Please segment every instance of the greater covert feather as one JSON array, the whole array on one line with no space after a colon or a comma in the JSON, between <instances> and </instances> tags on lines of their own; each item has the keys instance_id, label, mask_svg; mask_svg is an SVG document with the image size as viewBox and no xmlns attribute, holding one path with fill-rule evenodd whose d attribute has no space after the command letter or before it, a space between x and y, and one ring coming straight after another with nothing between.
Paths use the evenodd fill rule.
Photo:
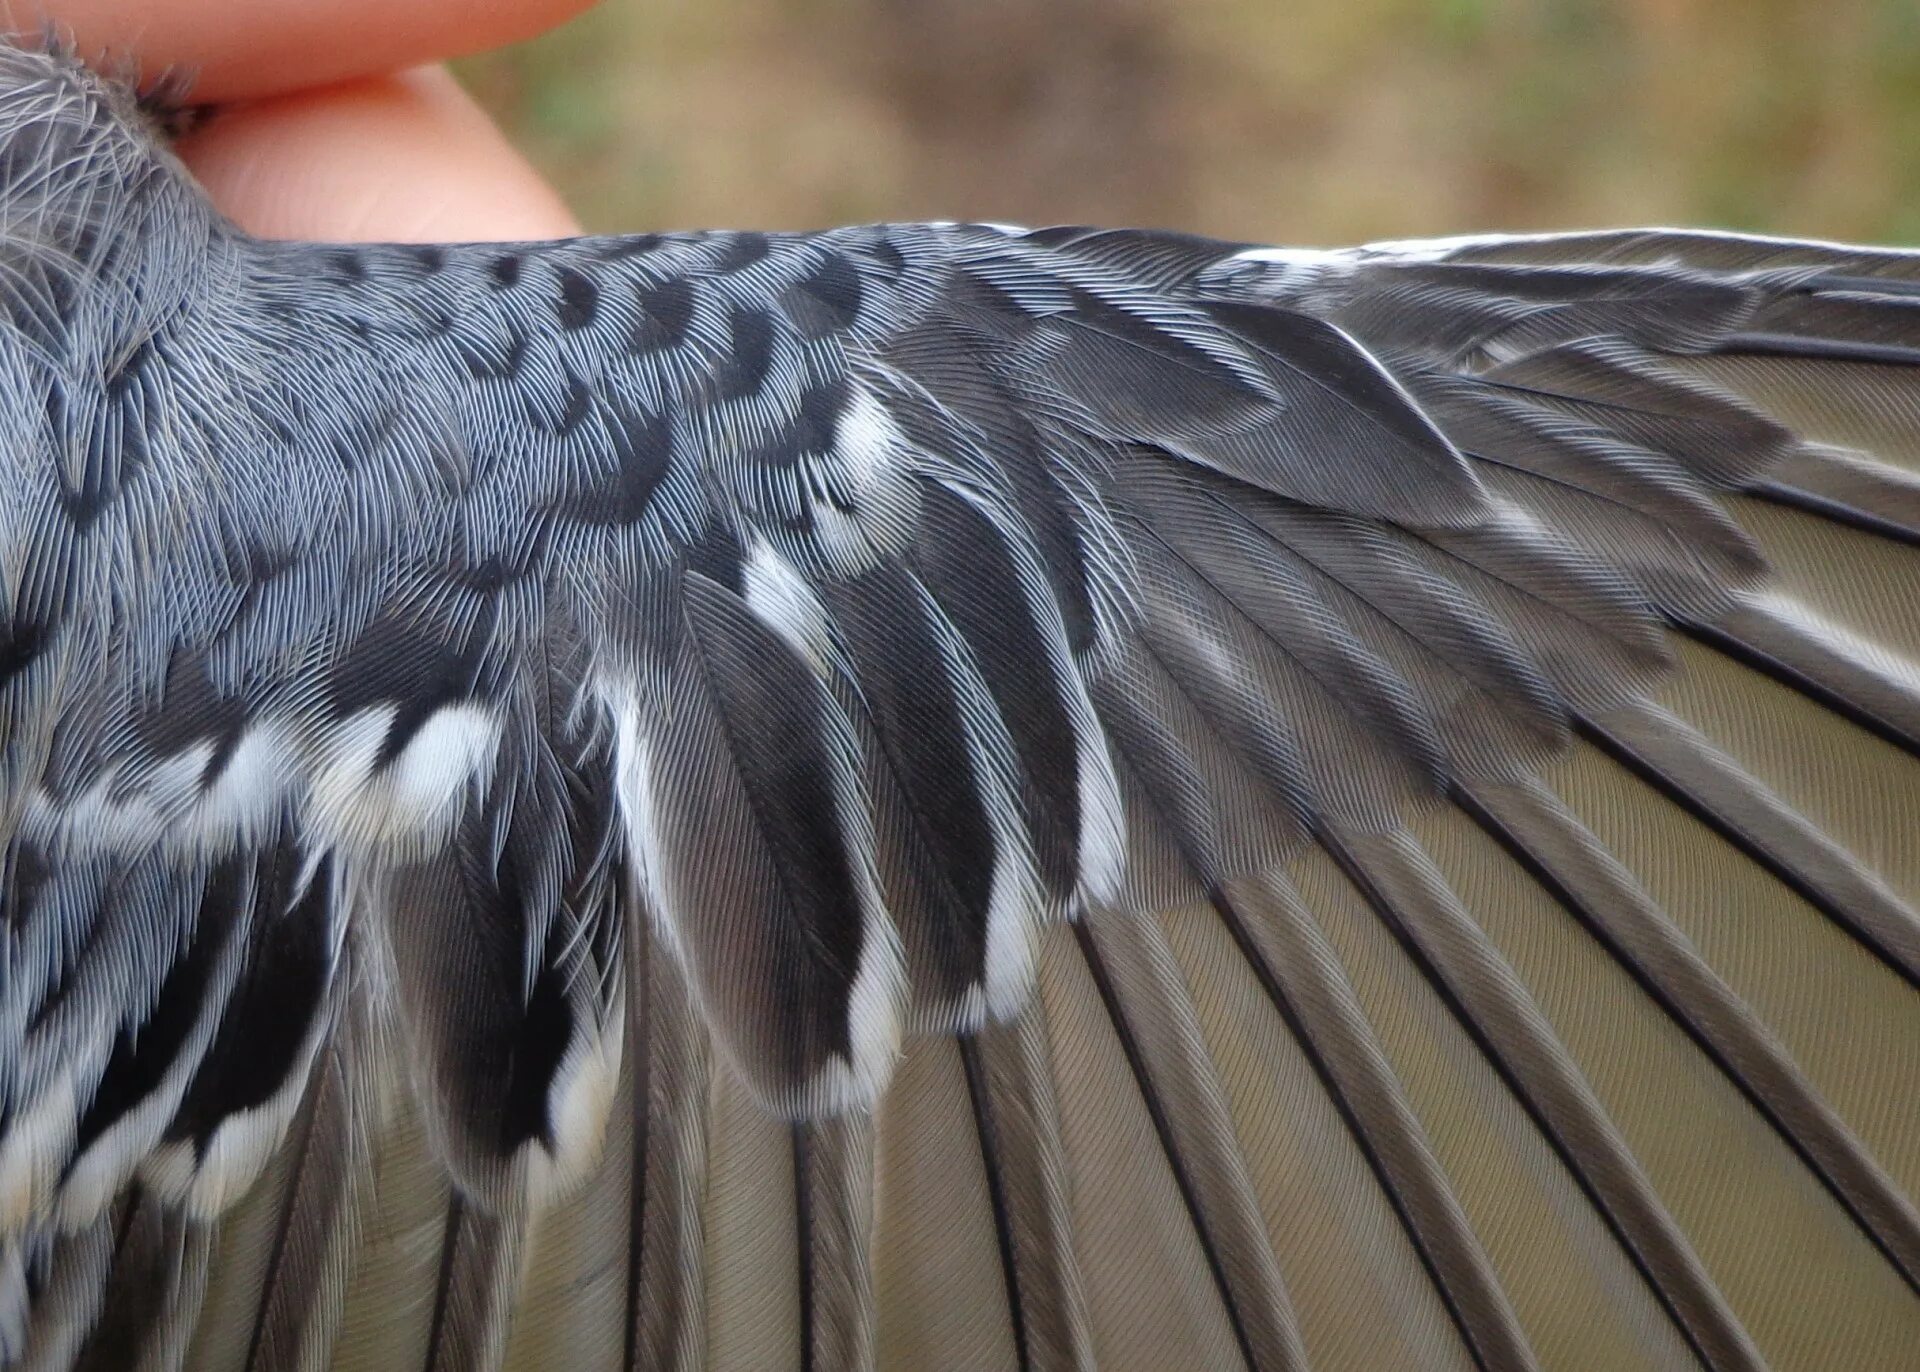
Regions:
<instances>
[{"instance_id":1,"label":"greater covert feather","mask_svg":"<svg viewBox=\"0 0 1920 1372\"><path fill-rule=\"evenodd\" d=\"M0 48L0 1366L119 1368L1914 1368L1920 1347L1920 255L1665 230L1286 251L1154 232L921 224L424 247L255 241L212 210L132 93L49 47Z\"/></svg>"}]
</instances>

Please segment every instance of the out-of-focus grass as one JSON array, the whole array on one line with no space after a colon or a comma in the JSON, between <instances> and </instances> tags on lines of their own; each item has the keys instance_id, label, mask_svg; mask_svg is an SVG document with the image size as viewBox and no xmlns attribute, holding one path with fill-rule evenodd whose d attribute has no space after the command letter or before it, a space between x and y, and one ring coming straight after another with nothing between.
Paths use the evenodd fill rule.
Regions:
<instances>
[{"instance_id":1,"label":"out-of-focus grass","mask_svg":"<svg viewBox=\"0 0 1920 1372\"><path fill-rule=\"evenodd\" d=\"M952 0L607 0L597 11L542 40L463 64L463 76L596 229L713 225L806 226L853 220L922 217L1161 224L1254 240L1312 243L1474 230L1675 222L1867 240L1920 241L1920 3L1915 0Z\"/></svg>"}]
</instances>

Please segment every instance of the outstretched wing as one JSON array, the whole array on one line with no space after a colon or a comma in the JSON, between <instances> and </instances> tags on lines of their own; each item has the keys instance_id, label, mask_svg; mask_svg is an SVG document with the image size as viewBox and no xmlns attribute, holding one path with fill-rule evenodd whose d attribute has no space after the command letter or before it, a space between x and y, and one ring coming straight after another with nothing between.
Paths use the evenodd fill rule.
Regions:
<instances>
[{"instance_id":1,"label":"outstretched wing","mask_svg":"<svg viewBox=\"0 0 1920 1372\"><path fill-rule=\"evenodd\" d=\"M1899 1366L1920 1339L1920 929L1919 258L1835 247L1659 232L1291 253L1143 232L924 226L424 248L255 244L216 222L156 155L151 184L117 170L75 213L7 217L0 379L9 395L0 656L7 959L0 1012L0 1357L44 1365L801 1366ZM16 106L48 169L107 163L86 140L137 139L115 107Z\"/></svg>"}]
</instances>

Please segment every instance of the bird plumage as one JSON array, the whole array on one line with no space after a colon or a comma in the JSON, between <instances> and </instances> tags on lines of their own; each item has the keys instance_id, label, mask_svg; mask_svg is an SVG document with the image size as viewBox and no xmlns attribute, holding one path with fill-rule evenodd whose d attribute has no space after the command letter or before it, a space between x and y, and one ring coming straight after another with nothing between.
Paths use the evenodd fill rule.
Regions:
<instances>
[{"instance_id":1,"label":"bird plumage","mask_svg":"<svg viewBox=\"0 0 1920 1372\"><path fill-rule=\"evenodd\" d=\"M0 997L0 1365L237 1367L1898 1367L1920 1343L1920 600L1920 258L1895 251L1657 231L1288 251L1149 232L922 225L434 246L257 242L219 219L163 147L130 94L54 50L0 51L0 814L6 959Z\"/></svg>"}]
</instances>

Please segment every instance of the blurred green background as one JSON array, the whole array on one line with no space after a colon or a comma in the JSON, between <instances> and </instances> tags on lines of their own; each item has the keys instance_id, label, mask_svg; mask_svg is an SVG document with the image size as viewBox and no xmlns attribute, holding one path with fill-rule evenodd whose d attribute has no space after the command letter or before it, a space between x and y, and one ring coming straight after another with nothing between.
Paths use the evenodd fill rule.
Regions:
<instances>
[{"instance_id":1,"label":"blurred green background","mask_svg":"<svg viewBox=\"0 0 1920 1372\"><path fill-rule=\"evenodd\" d=\"M713 226L804 227L891 217L1169 225L1262 242L1333 243L1434 233L1666 223L1897 242L1920 242L1920 0L700 0L611 0L546 39L462 63L462 76L596 230Z\"/></svg>"}]
</instances>

